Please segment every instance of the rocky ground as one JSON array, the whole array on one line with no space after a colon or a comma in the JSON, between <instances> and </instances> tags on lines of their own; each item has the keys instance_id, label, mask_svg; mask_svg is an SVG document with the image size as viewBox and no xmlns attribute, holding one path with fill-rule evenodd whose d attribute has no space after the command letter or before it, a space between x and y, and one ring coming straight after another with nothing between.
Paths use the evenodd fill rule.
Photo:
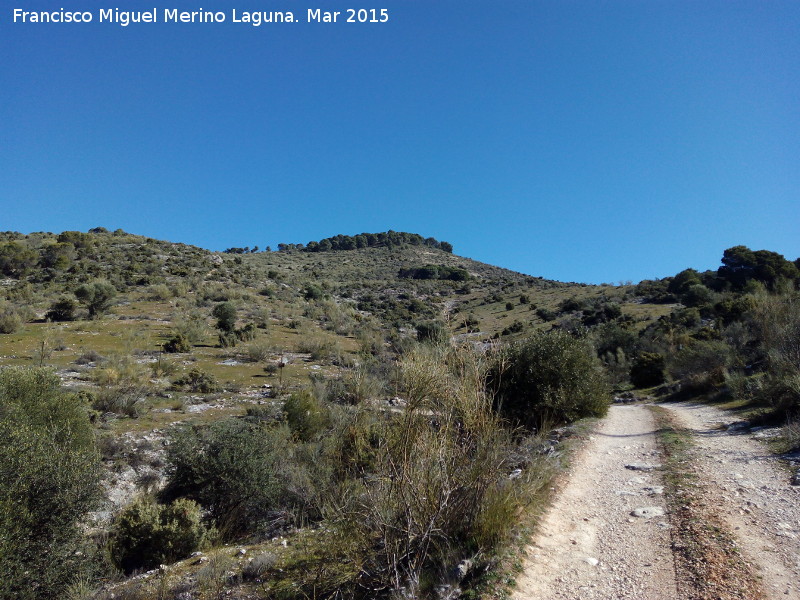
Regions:
<instances>
[{"instance_id":1,"label":"rocky ground","mask_svg":"<svg viewBox=\"0 0 800 600\"><path fill-rule=\"evenodd\" d=\"M770 454L755 436L766 437L769 432L754 432L735 424L736 418L712 407L692 404L665 405L670 419L689 433L693 443L690 469L696 474L697 490L683 499L666 498L661 454L653 412L645 405L614 406L580 451L529 547L523 573L518 580L514 600L583 599L626 599L649 600L695 598L795 598L800 599L800 488L793 485L785 462ZM725 552L711 553L704 550L715 547L715 541L697 540L701 549L697 561L718 561L692 573L687 572L685 551L679 556L673 552L684 542L687 529L697 535L721 529L733 552L742 558L737 562L727 560ZM713 573L721 582L709 596L709 586L697 586L696 573ZM695 527L686 517L697 520L706 517L715 527ZM737 569L737 577L726 578L725 569ZM684 512L687 501L698 505Z\"/></svg>"}]
</instances>

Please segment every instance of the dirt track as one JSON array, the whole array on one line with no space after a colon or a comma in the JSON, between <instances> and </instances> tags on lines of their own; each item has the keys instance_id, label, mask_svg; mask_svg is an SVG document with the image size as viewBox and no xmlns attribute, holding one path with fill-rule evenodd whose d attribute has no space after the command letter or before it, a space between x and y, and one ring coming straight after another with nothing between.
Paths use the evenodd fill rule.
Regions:
<instances>
[{"instance_id":1,"label":"dirt track","mask_svg":"<svg viewBox=\"0 0 800 600\"><path fill-rule=\"evenodd\" d=\"M754 567L754 574L760 579L764 598L787 598L800 599L800 487L791 485L789 472L755 437L765 435L764 431L753 433L735 428L736 417L709 406L696 404L665 405L682 425L693 432L696 446L696 467L701 480L706 484L709 495L708 501L714 505L715 512L736 540L743 558Z\"/></svg>"},{"instance_id":2,"label":"dirt track","mask_svg":"<svg viewBox=\"0 0 800 600\"><path fill-rule=\"evenodd\" d=\"M668 512L658 468L662 461L656 442L656 424L652 413L645 405L614 406L573 460L573 466L528 548L524 572L518 579L514 600L585 599L623 599L654 600L699 597L687 594L680 566L673 558L671 529L677 522ZM737 419L711 407L685 404L665 405L678 423L692 432L696 447L694 465L700 477L704 503L726 527L764 591L744 598L800 598L800 489L791 486L788 472L750 435L723 428Z\"/></svg>"}]
</instances>

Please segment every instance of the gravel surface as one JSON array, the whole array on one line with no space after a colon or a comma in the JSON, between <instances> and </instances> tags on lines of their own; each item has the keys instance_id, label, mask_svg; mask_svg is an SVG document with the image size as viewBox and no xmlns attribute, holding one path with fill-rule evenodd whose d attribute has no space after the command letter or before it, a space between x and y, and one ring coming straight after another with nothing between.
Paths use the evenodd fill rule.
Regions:
<instances>
[{"instance_id":1,"label":"gravel surface","mask_svg":"<svg viewBox=\"0 0 800 600\"><path fill-rule=\"evenodd\" d=\"M524 574L517 580L516 600L581 599L629 599L656 600L677 598L673 559L670 547L670 534L659 471L660 458L655 439L655 424L651 412L642 405L612 406L609 413L573 460L573 466L551 509L543 519L536 536L528 548Z\"/></svg>"},{"instance_id":2,"label":"gravel surface","mask_svg":"<svg viewBox=\"0 0 800 600\"><path fill-rule=\"evenodd\" d=\"M614 406L574 458L572 468L564 480L528 549L523 573L518 580L514 600L587 599L633 599L644 600L679 599L687 578L677 572L671 548L671 527L680 520L668 512L662 488L659 451L655 439L656 426L651 411L644 405ZM692 432L695 447L692 453L693 470L699 477L702 505L714 522L726 529L735 547L754 574L755 594L741 589L741 597L755 600L800 599L800 486L792 486L790 471L755 438L769 437L770 431L753 432L738 425L736 416L706 405L682 403L664 405L676 424Z\"/></svg>"},{"instance_id":3,"label":"gravel surface","mask_svg":"<svg viewBox=\"0 0 800 600\"><path fill-rule=\"evenodd\" d=\"M661 405L671 411L681 425L693 432L696 446L696 470L704 483L716 513L734 535L744 558L756 568L766 598L800 599L800 487L791 485L790 473L748 430L735 426L738 419L730 414L706 405L683 403ZM764 432L757 432L756 436L763 437Z\"/></svg>"}]
</instances>

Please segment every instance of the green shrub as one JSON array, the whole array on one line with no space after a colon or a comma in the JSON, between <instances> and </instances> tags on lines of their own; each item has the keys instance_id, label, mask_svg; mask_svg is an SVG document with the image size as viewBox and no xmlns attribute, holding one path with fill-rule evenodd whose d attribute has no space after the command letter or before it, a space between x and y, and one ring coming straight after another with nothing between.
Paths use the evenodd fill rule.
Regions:
<instances>
[{"instance_id":1,"label":"green shrub","mask_svg":"<svg viewBox=\"0 0 800 600\"><path fill-rule=\"evenodd\" d=\"M22 327L22 319L16 311L12 309L7 309L0 314L0 334L9 334L17 332Z\"/></svg>"},{"instance_id":2,"label":"green shrub","mask_svg":"<svg viewBox=\"0 0 800 600\"><path fill-rule=\"evenodd\" d=\"M115 385L104 385L93 395L92 406L96 411L103 413L109 412L136 419L147 411L147 387L140 385L130 383Z\"/></svg>"},{"instance_id":3,"label":"green shrub","mask_svg":"<svg viewBox=\"0 0 800 600\"><path fill-rule=\"evenodd\" d=\"M307 300L319 300L325 297L325 293L320 287L314 284L310 284L305 287L304 294L304 298Z\"/></svg>"},{"instance_id":4,"label":"green shrub","mask_svg":"<svg viewBox=\"0 0 800 600\"><path fill-rule=\"evenodd\" d=\"M117 294L117 290L109 281L97 280L80 286L74 292L78 300L87 307L90 318L96 317L108 310Z\"/></svg>"},{"instance_id":5,"label":"green shrub","mask_svg":"<svg viewBox=\"0 0 800 600\"><path fill-rule=\"evenodd\" d=\"M315 437L327 427L330 421L330 416L327 408L308 391L292 393L284 404L284 411L288 425L296 436L303 441L308 441Z\"/></svg>"},{"instance_id":6,"label":"green shrub","mask_svg":"<svg viewBox=\"0 0 800 600\"><path fill-rule=\"evenodd\" d=\"M265 341L259 342L251 342L245 349L248 359L253 362L263 362L269 359L275 352L275 350L273 346Z\"/></svg>"},{"instance_id":7,"label":"green shrub","mask_svg":"<svg viewBox=\"0 0 800 600\"><path fill-rule=\"evenodd\" d=\"M223 302L216 305L212 311L212 316L217 319L217 328L226 333L231 333L234 331L237 317L237 311L235 305L230 302Z\"/></svg>"},{"instance_id":8,"label":"green shrub","mask_svg":"<svg viewBox=\"0 0 800 600\"><path fill-rule=\"evenodd\" d=\"M673 379L682 380L684 384L699 391L707 391L724 383L731 358L731 349L725 342L713 340L694 341L685 345L669 359L668 372Z\"/></svg>"},{"instance_id":9,"label":"green shrub","mask_svg":"<svg viewBox=\"0 0 800 600\"><path fill-rule=\"evenodd\" d=\"M213 374L204 371L198 368L192 368L188 373L176 380L173 385L178 388L184 388L191 392L210 393L219 391L220 387L216 378Z\"/></svg>"},{"instance_id":10,"label":"green shrub","mask_svg":"<svg viewBox=\"0 0 800 600\"><path fill-rule=\"evenodd\" d=\"M337 337L323 332L317 333L304 332L297 345L299 352L308 352L313 360L329 360L340 352L340 347Z\"/></svg>"},{"instance_id":11,"label":"green shrub","mask_svg":"<svg viewBox=\"0 0 800 600\"><path fill-rule=\"evenodd\" d=\"M378 425L373 444L362 427L359 446L367 449L369 474L362 482L364 492L343 506L338 523L343 537L336 546L349 555L347 562L359 566L358 584L370 589L395 589L399 597L433 597L434 584L466 555L486 555L508 536L516 521L528 479L509 485L508 473L514 446L508 432L501 426L484 387L484 366L482 357L466 348L421 347L403 358L400 365L403 394L409 399L406 410Z\"/></svg>"},{"instance_id":12,"label":"green shrub","mask_svg":"<svg viewBox=\"0 0 800 600\"><path fill-rule=\"evenodd\" d=\"M219 346L222 348L231 348L235 347L239 343L239 339L234 332L220 332L218 335Z\"/></svg>"},{"instance_id":13,"label":"green shrub","mask_svg":"<svg viewBox=\"0 0 800 600\"><path fill-rule=\"evenodd\" d=\"M188 340L190 344L198 344L202 342L208 334L208 330L205 318L199 312L193 311L183 315L175 320L175 333L182 335Z\"/></svg>"},{"instance_id":14,"label":"green shrub","mask_svg":"<svg viewBox=\"0 0 800 600\"><path fill-rule=\"evenodd\" d=\"M116 564L126 573L142 569L151 569L163 564L168 564L185 557L201 547L207 541L208 533L206 527L202 524L200 507L192 500L178 499L167 505L158 504L151 498L144 497L137 500L123 510L114 522L111 535L111 554Z\"/></svg>"},{"instance_id":15,"label":"green shrub","mask_svg":"<svg viewBox=\"0 0 800 600\"><path fill-rule=\"evenodd\" d=\"M766 381L764 387L763 398L775 411L779 416L797 418L800 414L800 295L792 289L788 289L782 293L759 298L754 313L760 349L766 357Z\"/></svg>"},{"instance_id":16,"label":"green shrub","mask_svg":"<svg viewBox=\"0 0 800 600\"><path fill-rule=\"evenodd\" d=\"M45 318L50 321L58 322L71 321L75 319L75 311L77 308L77 303L72 299L68 297L63 297L53 303L46 314Z\"/></svg>"},{"instance_id":17,"label":"green shrub","mask_svg":"<svg viewBox=\"0 0 800 600\"><path fill-rule=\"evenodd\" d=\"M436 321L421 323L416 326L417 338L419 342L426 342L434 344L443 344L448 342L450 338L449 331L443 323Z\"/></svg>"},{"instance_id":18,"label":"green shrub","mask_svg":"<svg viewBox=\"0 0 800 600\"><path fill-rule=\"evenodd\" d=\"M243 341L250 341L254 340L257 335L257 326L253 323L247 323L244 327L235 330L235 334L238 340Z\"/></svg>"},{"instance_id":19,"label":"green shrub","mask_svg":"<svg viewBox=\"0 0 800 600\"><path fill-rule=\"evenodd\" d=\"M166 454L166 471L168 482L163 495L164 499L187 497L198 502L209 511L223 535L229 537L248 532L269 532L286 524L293 516L291 508L305 502L292 493L289 483L298 474L291 471L293 447L288 427L268 426L235 418L216 422L207 427L186 426L173 433Z\"/></svg>"},{"instance_id":20,"label":"green shrub","mask_svg":"<svg viewBox=\"0 0 800 600\"><path fill-rule=\"evenodd\" d=\"M556 319L558 315L556 311L542 307L536 309L536 313L539 318L546 322L550 322Z\"/></svg>"},{"instance_id":21,"label":"green shrub","mask_svg":"<svg viewBox=\"0 0 800 600\"><path fill-rule=\"evenodd\" d=\"M156 284L150 286L147 291L147 297L149 300L160 301L164 301L168 300L172 297L172 293L169 287L165 284Z\"/></svg>"},{"instance_id":22,"label":"green shrub","mask_svg":"<svg viewBox=\"0 0 800 600\"><path fill-rule=\"evenodd\" d=\"M58 377L48 370L4 368L0 370L0 479L3 483L0 487L0 597L27 600L61 597L85 564L84 523L87 512L95 508L101 494L99 485L100 465L86 406L79 398L61 391Z\"/></svg>"},{"instance_id":23,"label":"green shrub","mask_svg":"<svg viewBox=\"0 0 800 600\"><path fill-rule=\"evenodd\" d=\"M665 379L665 360L662 354L656 353L642 352L636 358L631 366L630 376L631 382L636 388L646 388L664 383Z\"/></svg>"},{"instance_id":24,"label":"green shrub","mask_svg":"<svg viewBox=\"0 0 800 600\"><path fill-rule=\"evenodd\" d=\"M586 340L575 338L562 331L555 330L536 334L532 337L507 349L502 358L489 373L490 384L495 393L495 407L503 417L516 424L531 428L540 428L543 424L569 422L588 416L602 416L606 412L610 398L608 386L601 368Z\"/></svg>"},{"instance_id":25,"label":"green shrub","mask_svg":"<svg viewBox=\"0 0 800 600\"><path fill-rule=\"evenodd\" d=\"M681 296L682 303L689 307L698 307L711 301L712 297L712 292L705 286L701 284L694 284L689 286L688 286Z\"/></svg>"},{"instance_id":26,"label":"green shrub","mask_svg":"<svg viewBox=\"0 0 800 600\"><path fill-rule=\"evenodd\" d=\"M192 347L188 338L183 333L177 333L162 345L165 353L184 353L191 352Z\"/></svg>"}]
</instances>

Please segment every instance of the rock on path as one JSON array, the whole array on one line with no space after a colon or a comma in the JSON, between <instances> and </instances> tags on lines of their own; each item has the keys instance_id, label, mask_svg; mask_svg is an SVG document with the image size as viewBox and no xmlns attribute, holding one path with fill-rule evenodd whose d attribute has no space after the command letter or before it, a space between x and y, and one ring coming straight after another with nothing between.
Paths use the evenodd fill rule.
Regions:
<instances>
[{"instance_id":1,"label":"rock on path","mask_svg":"<svg viewBox=\"0 0 800 600\"><path fill-rule=\"evenodd\" d=\"M645 406L611 406L608 416L576 455L568 479L541 523L537 534L528 548L524 574L518 578L514 600L601 599L671 600L677 597L673 559L670 547L669 527L665 517L657 513L667 510L661 492L660 471L653 469L631 469L630 465L658 465L660 459L656 444L654 418ZM644 512L648 519L631 516L635 511Z\"/></svg>"}]
</instances>

